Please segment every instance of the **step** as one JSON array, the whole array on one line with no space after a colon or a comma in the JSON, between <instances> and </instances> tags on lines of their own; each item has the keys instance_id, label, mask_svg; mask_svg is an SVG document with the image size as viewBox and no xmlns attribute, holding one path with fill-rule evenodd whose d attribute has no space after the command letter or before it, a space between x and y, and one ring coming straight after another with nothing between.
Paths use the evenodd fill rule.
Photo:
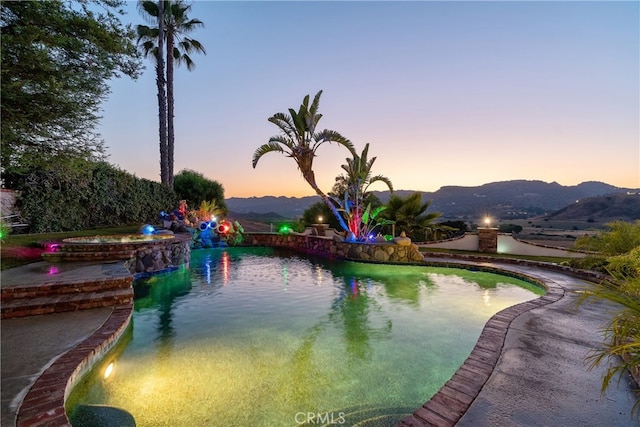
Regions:
<instances>
[{"instance_id":1,"label":"step","mask_svg":"<svg viewBox=\"0 0 640 427\"><path fill-rule=\"evenodd\" d=\"M3 304L9 301L28 298L47 297L52 297L71 294L76 294L132 288L133 276L123 276L111 278L71 282L57 282L37 284L9 286L1 289L0 294L0 298Z\"/></svg>"},{"instance_id":2,"label":"step","mask_svg":"<svg viewBox=\"0 0 640 427\"><path fill-rule=\"evenodd\" d=\"M66 262L75 261L95 261L128 260L135 257L136 251L132 249L127 250L109 251L91 251L69 252L60 251L56 252L46 252L42 253L42 258L46 261L53 263L62 261Z\"/></svg>"},{"instance_id":3,"label":"step","mask_svg":"<svg viewBox=\"0 0 640 427\"><path fill-rule=\"evenodd\" d=\"M38 297L16 298L3 301L0 310L2 319L64 312L103 307L109 307L124 304L130 304L133 300L133 288L130 287L126 289L116 289L104 290L93 292L84 292L72 294L63 294L44 297L42 296Z\"/></svg>"}]
</instances>

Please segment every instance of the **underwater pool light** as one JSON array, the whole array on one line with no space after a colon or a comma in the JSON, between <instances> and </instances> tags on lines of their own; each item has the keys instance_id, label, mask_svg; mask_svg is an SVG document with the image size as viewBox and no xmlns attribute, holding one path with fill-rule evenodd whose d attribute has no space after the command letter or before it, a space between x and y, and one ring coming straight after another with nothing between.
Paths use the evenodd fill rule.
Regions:
<instances>
[{"instance_id":1,"label":"underwater pool light","mask_svg":"<svg viewBox=\"0 0 640 427\"><path fill-rule=\"evenodd\" d=\"M106 368L104 374L104 379L108 379L111 375L113 372L114 368L114 364L112 361Z\"/></svg>"},{"instance_id":2,"label":"underwater pool light","mask_svg":"<svg viewBox=\"0 0 640 427\"><path fill-rule=\"evenodd\" d=\"M154 234L155 230L155 227L149 224L146 224L142 226L140 230L140 233L144 235L150 235Z\"/></svg>"}]
</instances>

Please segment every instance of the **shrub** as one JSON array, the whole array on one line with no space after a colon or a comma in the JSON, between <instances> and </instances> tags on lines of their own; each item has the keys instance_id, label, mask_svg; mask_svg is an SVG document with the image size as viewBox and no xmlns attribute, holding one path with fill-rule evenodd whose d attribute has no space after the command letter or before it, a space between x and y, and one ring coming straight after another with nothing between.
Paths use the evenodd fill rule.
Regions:
<instances>
[{"instance_id":1,"label":"shrub","mask_svg":"<svg viewBox=\"0 0 640 427\"><path fill-rule=\"evenodd\" d=\"M605 338L604 346L593 351L588 359L591 368L598 366L606 361L610 362L603 377L601 391L604 392L611 383L611 379L622 374L628 370L640 377L640 220L632 223L617 222L610 224L610 230L588 239L582 239L581 243L599 251L608 257L601 256L597 259L606 259L604 269L612 278L601 283L594 288L586 291L581 301L591 298L606 299L620 304L621 308L604 328ZM640 415L640 397L632 408L632 415Z\"/></svg>"},{"instance_id":2,"label":"shrub","mask_svg":"<svg viewBox=\"0 0 640 427\"><path fill-rule=\"evenodd\" d=\"M520 233L523 229L523 227L519 225L513 224L500 224L499 227L498 231L504 233L516 233L516 234Z\"/></svg>"},{"instance_id":3,"label":"shrub","mask_svg":"<svg viewBox=\"0 0 640 427\"><path fill-rule=\"evenodd\" d=\"M179 199L186 200L188 206L194 209L200 206L202 202L207 202L215 200L218 207L225 215L228 210L224 200L224 189L222 185L216 181L205 178L202 174L192 170L184 169L177 174L174 178L174 186L173 188Z\"/></svg>"},{"instance_id":4,"label":"shrub","mask_svg":"<svg viewBox=\"0 0 640 427\"><path fill-rule=\"evenodd\" d=\"M95 162L79 159L69 159L61 158L42 167L32 168L17 176L12 176L10 181L18 194L16 206L22 216L28 224L27 232L45 232L68 231L156 221L159 212L176 205L177 199L175 193L162 184L145 179L138 178L105 162Z\"/></svg>"},{"instance_id":5,"label":"shrub","mask_svg":"<svg viewBox=\"0 0 640 427\"><path fill-rule=\"evenodd\" d=\"M579 238L576 242L576 247L587 250L596 251L606 256L611 256L625 254L640 245L640 219L634 223L621 221L617 221L607 224L608 230L593 236L584 236Z\"/></svg>"}]
</instances>

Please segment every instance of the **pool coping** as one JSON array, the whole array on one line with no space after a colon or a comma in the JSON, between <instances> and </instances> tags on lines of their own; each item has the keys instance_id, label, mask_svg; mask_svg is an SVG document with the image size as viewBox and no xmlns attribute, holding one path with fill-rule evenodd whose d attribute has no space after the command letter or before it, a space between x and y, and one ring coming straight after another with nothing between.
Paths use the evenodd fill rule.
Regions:
<instances>
[{"instance_id":1,"label":"pool coping","mask_svg":"<svg viewBox=\"0 0 640 427\"><path fill-rule=\"evenodd\" d=\"M65 402L70 392L83 375L109 351L119 340L129 325L133 314L133 303L114 306L112 312L100 328L73 348L60 356L37 378L24 397L16 414L16 426L23 427L54 426L71 426L65 410Z\"/></svg>"},{"instance_id":2,"label":"pool coping","mask_svg":"<svg viewBox=\"0 0 640 427\"><path fill-rule=\"evenodd\" d=\"M563 287L547 278L540 278L506 268L510 264L495 259L488 265L466 258L458 261L453 257L447 259L430 259L418 265L475 268L516 277L540 284L546 288L546 295L506 308L495 314L487 321L470 355L451 378L428 400L418 409L397 423L395 427L440 426L453 426L458 422L481 392L482 388L493 372L500 357L511 322L525 312L556 302L563 298L565 291ZM70 392L83 375L116 344L130 324L133 312L133 303L113 307L113 311L104 324L91 335L76 346L60 356L40 375L24 397L16 415L16 427L58 426L71 426L65 410L65 402ZM529 265L524 266L545 269L546 265ZM571 275L571 271L563 269L563 273Z\"/></svg>"},{"instance_id":3,"label":"pool coping","mask_svg":"<svg viewBox=\"0 0 640 427\"><path fill-rule=\"evenodd\" d=\"M431 261L427 265L440 266L444 265L454 268L468 268L472 266L482 270L502 274L507 272L509 276L523 279L543 286L546 290L545 295L531 300L508 307L495 314L486 322L480 335L471 353L448 381L427 401L410 415L397 422L394 427L421 427L430 426L447 427L456 425L464 415L478 396L496 367L501 355L510 324L519 316L533 309L542 307L560 300L565 296L565 289L548 278L544 279L528 275L517 271L483 265L479 262Z\"/></svg>"}]
</instances>

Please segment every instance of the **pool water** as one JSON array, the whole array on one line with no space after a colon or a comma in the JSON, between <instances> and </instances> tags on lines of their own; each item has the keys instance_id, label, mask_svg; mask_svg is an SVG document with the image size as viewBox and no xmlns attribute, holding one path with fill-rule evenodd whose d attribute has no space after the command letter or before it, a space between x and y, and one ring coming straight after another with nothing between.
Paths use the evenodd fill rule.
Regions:
<instances>
[{"instance_id":1,"label":"pool water","mask_svg":"<svg viewBox=\"0 0 640 427\"><path fill-rule=\"evenodd\" d=\"M543 289L518 279L494 274L459 269L358 263L307 258L269 248L223 248L192 251L191 267L137 282L132 334L124 349L104 359L115 360L112 374L104 379L103 364L92 371L88 380L74 390L70 400L71 421L76 404L112 405L132 413L137 426L294 426L309 420L308 413L341 425L352 425L358 411L374 408L379 413L406 414L421 406L453 375L472 350L487 319L506 307L541 296Z\"/></svg>"}]
</instances>

